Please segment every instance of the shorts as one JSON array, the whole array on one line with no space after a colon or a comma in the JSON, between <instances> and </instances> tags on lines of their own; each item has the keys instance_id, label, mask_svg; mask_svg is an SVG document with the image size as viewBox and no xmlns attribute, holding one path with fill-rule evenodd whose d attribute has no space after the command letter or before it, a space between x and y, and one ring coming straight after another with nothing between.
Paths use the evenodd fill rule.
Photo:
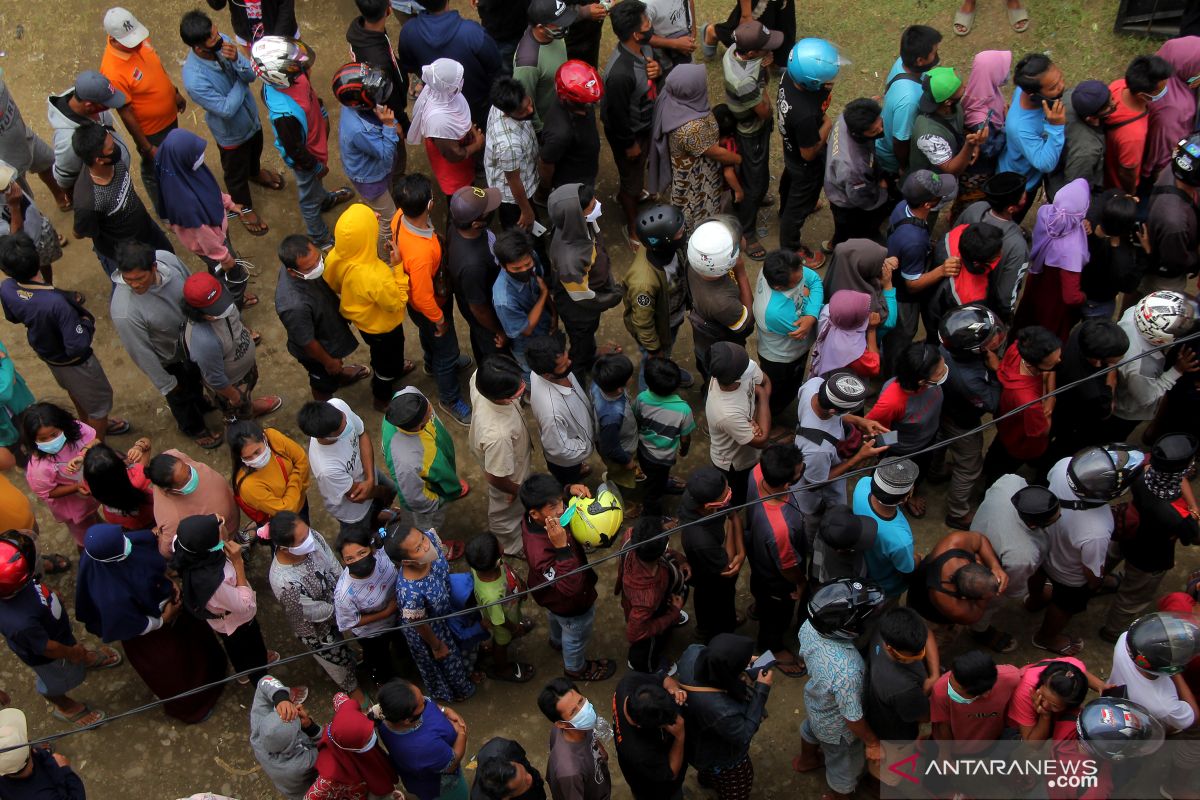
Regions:
<instances>
[{"instance_id":1,"label":"shorts","mask_svg":"<svg viewBox=\"0 0 1200 800\"><path fill-rule=\"evenodd\" d=\"M25 189L30 192L26 175L30 173L36 174L44 172L52 168L54 164L54 149L43 140L30 128L26 125L25 142L28 148L27 153L18 152L22 149L15 139L11 149L18 151L14 153L6 152L0 155L7 162L16 167L28 164L24 169L20 169L19 180Z\"/></svg>"},{"instance_id":2,"label":"shorts","mask_svg":"<svg viewBox=\"0 0 1200 800\"><path fill-rule=\"evenodd\" d=\"M1052 586L1052 593L1051 602L1060 609L1072 615L1082 613L1087 607L1093 592L1086 584L1081 586L1069 586L1058 582L1051 578L1050 582Z\"/></svg>"},{"instance_id":3,"label":"shorts","mask_svg":"<svg viewBox=\"0 0 1200 800\"><path fill-rule=\"evenodd\" d=\"M501 607L507 622L517 625L521 622L521 600L516 600L518 601L502 605ZM511 643L513 639L513 633L504 625L491 627L492 637L495 644L501 646L505 646Z\"/></svg>"},{"instance_id":4,"label":"shorts","mask_svg":"<svg viewBox=\"0 0 1200 800\"><path fill-rule=\"evenodd\" d=\"M644 189L646 165L650 143L648 134L640 134L635 138L641 149L640 155L635 158L631 159L626 156L623 148L612 147L612 151L619 178L619 192L638 199Z\"/></svg>"},{"instance_id":5,"label":"shorts","mask_svg":"<svg viewBox=\"0 0 1200 800\"><path fill-rule=\"evenodd\" d=\"M94 354L85 361L79 364L67 366L47 365L59 386L69 394L73 402L79 406L89 419L105 419L113 408L113 390L98 358Z\"/></svg>"},{"instance_id":6,"label":"shorts","mask_svg":"<svg viewBox=\"0 0 1200 800\"><path fill-rule=\"evenodd\" d=\"M336 374L330 375L321 364L312 359L297 357L297 360L307 373L309 383L312 390L319 393L333 395L340 387L340 376Z\"/></svg>"},{"instance_id":7,"label":"shorts","mask_svg":"<svg viewBox=\"0 0 1200 800\"><path fill-rule=\"evenodd\" d=\"M36 675L36 691L43 696L52 697L63 696L83 683L86 673L86 666L82 663L73 663L64 658L56 660L47 664L31 667Z\"/></svg>"},{"instance_id":8,"label":"shorts","mask_svg":"<svg viewBox=\"0 0 1200 800\"><path fill-rule=\"evenodd\" d=\"M800 733L802 738L810 744L819 744L824 755L824 765L827 784L833 791L842 794L854 794L866 765L865 747L862 741L855 736L843 737L836 743L825 742L817 738L809 720L805 719L801 724Z\"/></svg>"}]
</instances>

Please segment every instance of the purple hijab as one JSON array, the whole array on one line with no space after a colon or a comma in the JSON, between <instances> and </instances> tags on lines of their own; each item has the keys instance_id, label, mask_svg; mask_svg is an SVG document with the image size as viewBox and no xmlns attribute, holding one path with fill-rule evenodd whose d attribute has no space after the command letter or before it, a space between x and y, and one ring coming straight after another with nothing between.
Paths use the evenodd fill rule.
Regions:
<instances>
[{"instance_id":1,"label":"purple hijab","mask_svg":"<svg viewBox=\"0 0 1200 800\"><path fill-rule=\"evenodd\" d=\"M1007 102L1000 88L1008 82L1012 58L1011 51L989 50L976 53L961 103L964 113L964 123L969 129L983 124L989 110L993 111L992 126L999 130L1004 128Z\"/></svg>"},{"instance_id":2,"label":"purple hijab","mask_svg":"<svg viewBox=\"0 0 1200 800\"><path fill-rule=\"evenodd\" d=\"M866 333L870 317L872 301L871 295L864 292L843 289L833 293L829 303L821 311L818 322L818 334L812 350L811 374L821 376L852 363L862 356L866 349Z\"/></svg>"},{"instance_id":3,"label":"purple hijab","mask_svg":"<svg viewBox=\"0 0 1200 800\"><path fill-rule=\"evenodd\" d=\"M1175 71L1167 81L1167 95L1157 102L1149 104L1149 129L1142 169L1144 174L1152 176L1169 163L1171 155L1177 143L1193 130L1197 107L1196 95L1187 81L1200 74L1200 37L1191 36L1167 40L1156 54L1171 64Z\"/></svg>"},{"instance_id":4,"label":"purple hijab","mask_svg":"<svg viewBox=\"0 0 1200 800\"><path fill-rule=\"evenodd\" d=\"M1080 178L1067 184L1056 193L1053 204L1046 204L1039 208L1033 233L1030 269L1031 274L1039 274L1046 265L1072 272L1081 272L1089 259L1087 237L1083 224L1090 202L1090 187L1086 179Z\"/></svg>"},{"instance_id":5,"label":"purple hijab","mask_svg":"<svg viewBox=\"0 0 1200 800\"><path fill-rule=\"evenodd\" d=\"M178 128L171 131L159 147L155 160L155 168L158 180L160 204L167 222L185 229L192 229L206 226L219 227L225 222L225 212L221 190L211 171L201 162L206 148L206 141L188 130Z\"/></svg>"},{"instance_id":6,"label":"purple hijab","mask_svg":"<svg viewBox=\"0 0 1200 800\"><path fill-rule=\"evenodd\" d=\"M667 188L671 182L671 168L669 146L669 134L688 122L707 116L712 112L708 96L707 73L702 64L680 64L671 70L658 97L655 105L648 158L648 187L651 192L657 193Z\"/></svg>"}]
</instances>

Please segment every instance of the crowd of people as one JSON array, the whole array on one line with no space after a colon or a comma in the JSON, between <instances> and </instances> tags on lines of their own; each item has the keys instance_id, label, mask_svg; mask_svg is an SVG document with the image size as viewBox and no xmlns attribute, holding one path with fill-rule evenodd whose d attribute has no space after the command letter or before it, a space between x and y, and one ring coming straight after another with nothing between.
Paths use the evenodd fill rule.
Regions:
<instances>
[{"instance_id":1,"label":"crowd of people","mask_svg":"<svg viewBox=\"0 0 1200 800\"><path fill-rule=\"evenodd\" d=\"M255 684L248 741L281 796L299 799L603 800L612 794L610 749L634 798L681 798L688 768L722 800L753 796L753 747L777 675L806 679L793 770L823 771L830 799L879 785L884 742L986 755L1005 742L1047 743L1056 759L1100 759L1098 786L1051 797L1108 797L1128 775L1111 764L1174 741L1159 775L1163 797L1196 798L1200 745L1200 578L1165 586L1178 546L1200 542L1200 508L1190 483L1200 445L1198 307L1189 283L1200 270L1200 37L1173 38L1110 81L1063 73L1048 54L982 50L969 65L941 65L938 29L907 26L881 94L830 107L844 59L834 42L798 36L791 0L737 1L726 22L699 26L692 0L477 0L478 23L439 0L361 0L345 34L351 56L322 91L291 0L229 3L232 32L200 9L182 14L176 44L122 7L106 12L103 60L46 101L51 143L43 140L0 82L0 304L72 405L37 399L20 375L40 368L0 351L0 470L23 470L27 492L0 473L0 629L56 719L74 729L103 723L107 712L70 697L90 672L129 664L175 721L203 724L230 683ZM53 281L68 241L39 208L28 175L35 173L112 282L107 314L125 350L197 448L229 450L227 472L144 437L113 447L132 431L95 349L98 302ZM306 443L264 423L285 401L259 390L258 342L241 312L259 303L232 231L268 235L253 194L294 187L306 232L279 236L274 302L289 354L307 374L312 399L291 411ZM563 665L536 697L551 730L546 765L517 740L470 741L462 704L494 682L526 683L538 676L523 638L541 626ZM29 745L25 712L0 709L0 798L78 800L86 789L64 755ZM309 688L282 684L257 613L267 586L292 635L338 688L331 709L306 706ZM592 649L600 587L588 554L613 547L627 653L603 658ZM447 519L471 492L448 424L461 426L486 484L487 531L467 531ZM618 175L615 211L633 262L611 258L600 228L601 127ZM1099 595L1112 595L1089 652L1112 645L1111 675L1088 671L1077 619ZM944 537L922 554L912 532L936 486L945 499ZM37 501L71 534L79 562L50 551L32 512ZM383 425L376 432L339 392L365 380ZM603 314L619 306L636 353L598 339ZM998 662L1025 635L1046 657L1023 666ZM823 195L834 225L827 241L804 237ZM267 580L256 587L246 568L254 549L271 551ZM188 102L202 108L207 137L179 125ZM408 383L418 351L437 398ZM777 204L779 248L767 251L764 213ZM311 528L310 488L337 530ZM74 579L73 615L46 577ZM162 62L167 48L185 56L178 86ZM770 193L777 127L784 165L777 194ZM1009 23L1021 33L1030 21L1020 2L1008 2ZM970 33L975 3L963 2L953 33ZM204 162L210 138L216 146L225 188ZM350 185L325 186L335 154ZM707 463L677 470L697 439ZM752 605L739 613L738 578L745 570ZM269 136L287 171L263 166ZM710 96L707 61L720 71L722 89ZM617 45L599 52L606 19ZM1020 613L1030 634L1002 627ZM427 175L406 148L424 148ZM81 643L76 622L103 645Z\"/></svg>"}]
</instances>

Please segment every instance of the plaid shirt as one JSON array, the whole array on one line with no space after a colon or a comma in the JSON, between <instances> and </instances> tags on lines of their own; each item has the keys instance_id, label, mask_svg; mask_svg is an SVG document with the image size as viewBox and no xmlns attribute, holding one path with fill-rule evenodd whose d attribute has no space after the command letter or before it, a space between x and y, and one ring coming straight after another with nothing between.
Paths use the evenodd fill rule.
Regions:
<instances>
[{"instance_id":1,"label":"plaid shirt","mask_svg":"<svg viewBox=\"0 0 1200 800\"><path fill-rule=\"evenodd\" d=\"M537 167L539 150L536 133L532 120L517 120L492 107L489 113L485 134L484 165L487 185L500 190L504 202L517 203L505 177L505 172L518 171L527 197L531 198L538 188L540 179Z\"/></svg>"}]
</instances>

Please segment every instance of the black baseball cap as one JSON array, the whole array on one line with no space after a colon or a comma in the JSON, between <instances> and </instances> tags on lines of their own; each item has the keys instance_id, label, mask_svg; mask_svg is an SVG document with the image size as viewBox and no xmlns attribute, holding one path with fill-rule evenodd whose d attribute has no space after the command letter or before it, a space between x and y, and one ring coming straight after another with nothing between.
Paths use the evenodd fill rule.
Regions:
<instances>
[{"instance_id":1,"label":"black baseball cap","mask_svg":"<svg viewBox=\"0 0 1200 800\"><path fill-rule=\"evenodd\" d=\"M575 22L578 18L578 12L575 6L569 6L562 0L532 0L528 8L528 21L533 25L553 25L564 28Z\"/></svg>"}]
</instances>

